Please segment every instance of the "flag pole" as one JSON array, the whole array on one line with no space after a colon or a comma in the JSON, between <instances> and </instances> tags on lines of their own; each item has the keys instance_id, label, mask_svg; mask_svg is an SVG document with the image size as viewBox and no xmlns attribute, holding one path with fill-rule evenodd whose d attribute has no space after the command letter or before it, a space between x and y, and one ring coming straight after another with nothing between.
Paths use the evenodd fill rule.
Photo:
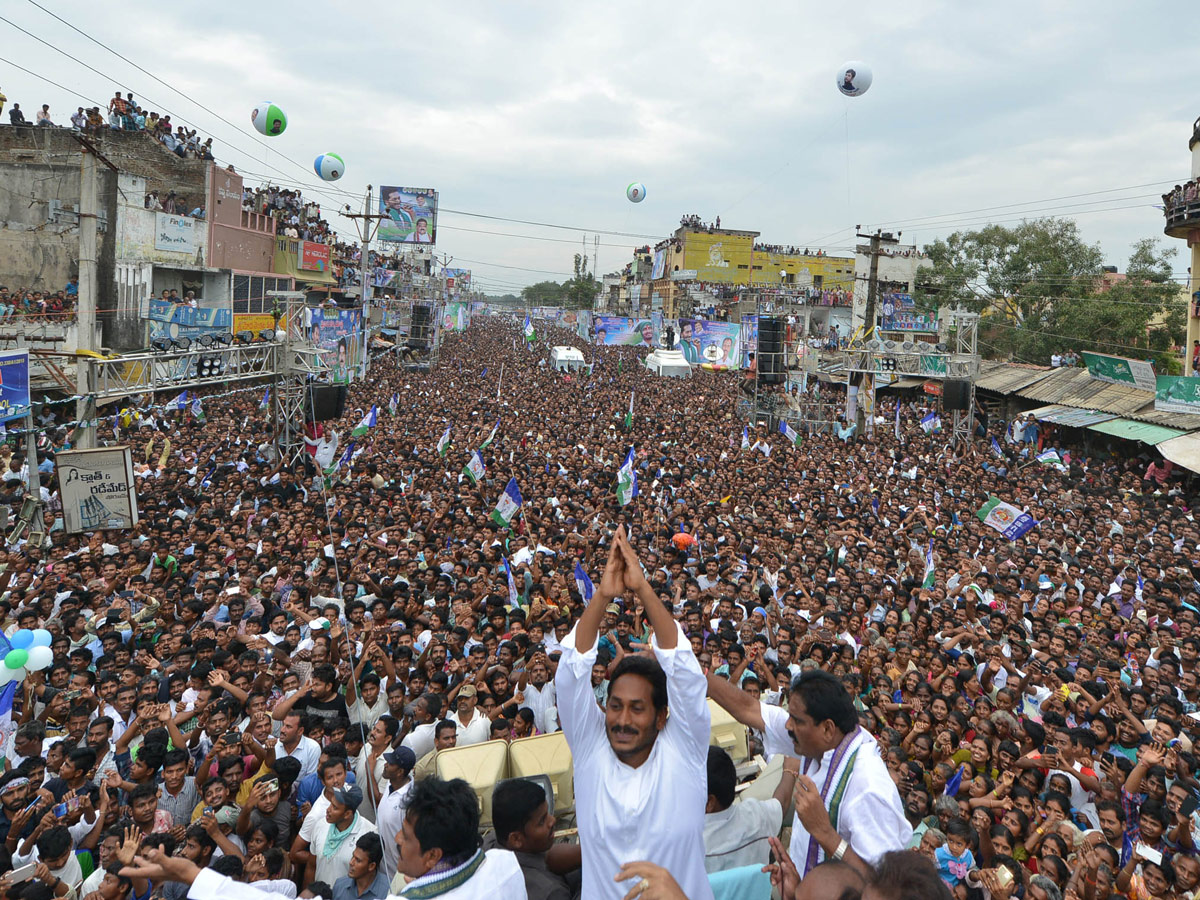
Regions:
<instances>
[{"instance_id":1,"label":"flag pole","mask_svg":"<svg viewBox=\"0 0 1200 900\"><path fill-rule=\"evenodd\" d=\"M502 362L501 370L498 382L496 398L499 402L501 394L501 388L503 379L504 369L504 363Z\"/></svg>"}]
</instances>

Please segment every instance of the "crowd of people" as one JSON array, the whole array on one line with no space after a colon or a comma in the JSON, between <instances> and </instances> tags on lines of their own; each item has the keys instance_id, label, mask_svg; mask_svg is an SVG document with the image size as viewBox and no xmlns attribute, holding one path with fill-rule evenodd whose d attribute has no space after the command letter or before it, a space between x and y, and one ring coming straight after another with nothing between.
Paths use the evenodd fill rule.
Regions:
<instances>
[{"instance_id":1,"label":"crowd of people","mask_svg":"<svg viewBox=\"0 0 1200 900\"><path fill-rule=\"evenodd\" d=\"M118 90L109 101L106 108L81 106L69 116L70 127L80 132L99 133L107 130L148 133L168 150L183 159L213 160L212 138L202 138L196 130L173 124L170 116L145 109L136 102L132 93L121 94ZM13 103L9 111L9 123L14 126L61 127L53 119L49 104L44 104L35 113L31 121L18 103ZM7 99L0 91L0 113Z\"/></svg>"},{"instance_id":2,"label":"crowd of people","mask_svg":"<svg viewBox=\"0 0 1200 900\"><path fill-rule=\"evenodd\" d=\"M697 370L690 380L656 379L636 364L636 350L596 346L591 374L551 372L515 322L488 317L446 340L433 372L413 373L385 354L351 390L345 415L295 463L281 456L260 407L261 387L204 398L204 411L131 405L114 420L111 439L134 446L140 522L129 532L63 533L52 464L40 476L50 538L45 548L21 542L0 552L3 630L48 628L53 662L16 686L0 794L0 890L13 900L261 899L261 891L295 897L709 898L717 877L764 868L783 898L1192 899L1200 882L1196 843L1200 725L1200 537L1191 475L1174 468L1145 490L1145 460L994 421L984 439L957 446L921 427L926 410L880 398L872 435L815 434L801 440L735 419L735 378ZM468 744L519 739L562 729L573 753L578 843L561 843L542 787L516 778L496 784L485 835L475 793L462 781L438 778L438 755ZM742 724L751 752L783 762L770 797L739 800L735 760L710 744L708 696ZM994 495L1031 514L1037 527L1012 541L976 513ZM4 447L6 497L20 493L23 454ZM523 499L516 513L497 500L513 478ZM821 399L846 415L844 394L824 384ZM1061 464L1040 465L1036 455L1053 446ZM355 429L375 406L375 426ZM578 341L556 330L547 343Z\"/></svg>"},{"instance_id":3,"label":"crowd of people","mask_svg":"<svg viewBox=\"0 0 1200 900\"><path fill-rule=\"evenodd\" d=\"M315 243L336 244L338 239L330 223L322 218L320 205L314 201L306 201L299 190L291 190L268 184L256 188L244 187L243 192L242 211L267 216L275 220L277 234L283 236Z\"/></svg>"},{"instance_id":4,"label":"crowd of people","mask_svg":"<svg viewBox=\"0 0 1200 900\"><path fill-rule=\"evenodd\" d=\"M13 289L0 284L0 321L18 317L30 320L60 320L74 316L78 295L78 280L72 276L64 288L56 291L35 289L30 287L20 287Z\"/></svg>"},{"instance_id":5,"label":"crowd of people","mask_svg":"<svg viewBox=\"0 0 1200 900\"><path fill-rule=\"evenodd\" d=\"M1200 192L1200 179L1193 179L1183 184L1176 184L1172 190L1162 195L1165 214L1169 216L1181 205L1189 205L1195 202Z\"/></svg>"}]
</instances>

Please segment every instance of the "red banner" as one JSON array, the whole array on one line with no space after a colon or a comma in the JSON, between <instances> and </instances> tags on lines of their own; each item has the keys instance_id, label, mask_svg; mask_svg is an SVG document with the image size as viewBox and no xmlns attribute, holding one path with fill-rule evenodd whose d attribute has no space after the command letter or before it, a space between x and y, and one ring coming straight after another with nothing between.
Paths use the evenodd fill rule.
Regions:
<instances>
[{"instance_id":1,"label":"red banner","mask_svg":"<svg viewBox=\"0 0 1200 900\"><path fill-rule=\"evenodd\" d=\"M328 245L306 241L302 241L298 262L298 268L302 270L324 272L328 270L330 265L330 249Z\"/></svg>"}]
</instances>

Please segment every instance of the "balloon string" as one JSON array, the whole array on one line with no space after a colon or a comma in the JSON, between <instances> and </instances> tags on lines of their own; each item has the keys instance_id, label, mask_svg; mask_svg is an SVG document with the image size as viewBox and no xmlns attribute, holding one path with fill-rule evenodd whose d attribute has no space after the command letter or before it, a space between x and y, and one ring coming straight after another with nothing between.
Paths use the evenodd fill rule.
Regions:
<instances>
[{"instance_id":1,"label":"balloon string","mask_svg":"<svg viewBox=\"0 0 1200 900\"><path fill-rule=\"evenodd\" d=\"M851 211L851 193L850 170L849 135L848 121L849 101L845 96L843 100L845 106L844 117L845 141L846 194L847 196L847 222L852 218Z\"/></svg>"}]
</instances>

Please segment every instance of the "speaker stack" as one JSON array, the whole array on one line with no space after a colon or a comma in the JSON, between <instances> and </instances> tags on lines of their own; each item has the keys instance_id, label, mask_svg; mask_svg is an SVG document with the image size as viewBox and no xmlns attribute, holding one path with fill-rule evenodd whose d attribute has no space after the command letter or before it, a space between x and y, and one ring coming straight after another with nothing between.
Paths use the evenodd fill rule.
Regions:
<instances>
[{"instance_id":1,"label":"speaker stack","mask_svg":"<svg viewBox=\"0 0 1200 900\"><path fill-rule=\"evenodd\" d=\"M946 380L943 385L943 410L948 411L968 411L970 406L970 382L965 380Z\"/></svg>"},{"instance_id":2,"label":"speaker stack","mask_svg":"<svg viewBox=\"0 0 1200 900\"><path fill-rule=\"evenodd\" d=\"M757 373L759 382L763 384L777 384L786 382L785 332L786 324L782 317L774 316L759 318L758 334Z\"/></svg>"},{"instance_id":3,"label":"speaker stack","mask_svg":"<svg viewBox=\"0 0 1200 900\"><path fill-rule=\"evenodd\" d=\"M407 342L408 349L424 349L432 346L433 330L433 307L429 305L421 305L413 304L410 321L410 330Z\"/></svg>"},{"instance_id":4,"label":"speaker stack","mask_svg":"<svg viewBox=\"0 0 1200 900\"><path fill-rule=\"evenodd\" d=\"M308 405L306 420L312 422L334 420L340 418L344 412L347 396L347 386L343 384L337 385L312 385L307 396Z\"/></svg>"}]
</instances>

